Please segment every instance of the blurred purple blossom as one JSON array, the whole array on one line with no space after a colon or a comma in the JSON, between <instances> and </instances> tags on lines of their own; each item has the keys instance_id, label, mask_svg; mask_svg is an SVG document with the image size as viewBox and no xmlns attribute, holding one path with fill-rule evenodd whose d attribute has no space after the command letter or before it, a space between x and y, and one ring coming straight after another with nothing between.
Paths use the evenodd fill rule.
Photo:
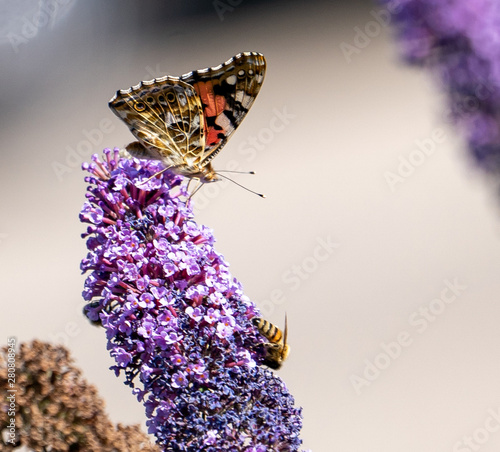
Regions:
<instances>
[{"instance_id":1,"label":"blurred purple blossom","mask_svg":"<svg viewBox=\"0 0 500 452\"><path fill-rule=\"evenodd\" d=\"M393 25L395 23L404 58L411 64L428 67L436 74L449 98L450 118L464 131L472 156L481 167L493 172L500 172L500 3L496 0L378 0L391 12Z\"/></svg>"},{"instance_id":2,"label":"blurred purple blossom","mask_svg":"<svg viewBox=\"0 0 500 452\"><path fill-rule=\"evenodd\" d=\"M92 174L85 179L89 184L86 202L80 214L81 221L89 223L85 237L89 253L80 266L88 274L83 295L87 302L86 313L91 321L102 324L106 331L110 353L115 358L117 375L123 371L136 396L145 406L149 431L165 451L297 451L300 445L301 409L294 406L294 400L281 379L269 370L258 365L262 358L258 350L264 340L250 320L258 314L257 307L243 294L240 283L229 274L228 265L214 247L214 238L210 229L195 222L180 177L167 172L147 180L162 168L159 162L120 158L116 150L105 150L102 162L96 155L84 168Z\"/></svg>"}]
</instances>

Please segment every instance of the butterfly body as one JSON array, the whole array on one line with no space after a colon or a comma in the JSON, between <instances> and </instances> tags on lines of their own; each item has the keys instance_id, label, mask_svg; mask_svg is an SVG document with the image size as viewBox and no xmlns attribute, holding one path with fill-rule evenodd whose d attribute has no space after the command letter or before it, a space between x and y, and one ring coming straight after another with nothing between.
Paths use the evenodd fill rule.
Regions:
<instances>
[{"instance_id":1,"label":"butterfly body","mask_svg":"<svg viewBox=\"0 0 500 452\"><path fill-rule=\"evenodd\" d=\"M127 146L127 151L135 157L161 160L165 166L178 174L197 179L204 183L219 180L211 165L211 160L217 155L241 122L256 98L264 79L266 63L263 55L255 52L245 52L239 54L218 66L190 72L179 77L167 76L149 81L144 81L126 90L119 90L109 103L110 109L125 122L137 140Z\"/></svg>"}]
</instances>

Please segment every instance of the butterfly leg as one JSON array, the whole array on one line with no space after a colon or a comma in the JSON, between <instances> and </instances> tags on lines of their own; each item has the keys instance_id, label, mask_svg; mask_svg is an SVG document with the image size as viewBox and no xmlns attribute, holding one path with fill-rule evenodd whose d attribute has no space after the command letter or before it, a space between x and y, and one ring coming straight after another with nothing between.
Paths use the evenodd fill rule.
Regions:
<instances>
[{"instance_id":1,"label":"butterfly leg","mask_svg":"<svg viewBox=\"0 0 500 452\"><path fill-rule=\"evenodd\" d=\"M191 199L203 185L203 182L199 181L199 183L195 190L192 192L188 199L189 202ZM192 178L190 181L191 182ZM189 186L189 183L188 184Z\"/></svg>"},{"instance_id":2,"label":"butterfly leg","mask_svg":"<svg viewBox=\"0 0 500 452\"><path fill-rule=\"evenodd\" d=\"M143 184L148 182L152 179L160 175L166 171L172 168L174 166L172 165L168 167L167 167L157 172L150 177L144 181L142 181Z\"/></svg>"}]
</instances>

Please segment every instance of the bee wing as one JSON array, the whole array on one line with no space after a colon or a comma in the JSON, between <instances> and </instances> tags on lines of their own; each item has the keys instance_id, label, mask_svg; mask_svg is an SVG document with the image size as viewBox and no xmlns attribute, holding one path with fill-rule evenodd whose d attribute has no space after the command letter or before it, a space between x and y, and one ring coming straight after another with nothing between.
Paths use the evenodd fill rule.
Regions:
<instances>
[{"instance_id":1,"label":"bee wing","mask_svg":"<svg viewBox=\"0 0 500 452\"><path fill-rule=\"evenodd\" d=\"M287 316L285 313L285 324L284 329L283 344L286 345L287 343L287 333L288 329L287 324Z\"/></svg>"}]
</instances>

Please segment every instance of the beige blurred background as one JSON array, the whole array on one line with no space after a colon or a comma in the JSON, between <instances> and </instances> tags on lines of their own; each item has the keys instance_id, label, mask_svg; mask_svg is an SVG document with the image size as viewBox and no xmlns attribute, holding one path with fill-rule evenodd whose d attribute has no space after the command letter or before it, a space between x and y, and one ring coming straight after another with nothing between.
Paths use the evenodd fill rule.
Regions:
<instances>
[{"instance_id":1,"label":"beige blurred background","mask_svg":"<svg viewBox=\"0 0 500 452\"><path fill-rule=\"evenodd\" d=\"M301 2L98 0L11 0L0 3L1 158L2 215L0 225L1 345L12 335L25 342L34 338L66 344L89 380L98 387L114 422L143 423L143 408L111 371L104 332L88 324L81 314L83 281L78 264L86 254L78 213L86 193L80 163L105 147L125 146L133 137L106 106L115 91L147 79L217 65L240 51L255 50L265 54L269 67L261 93L242 125L214 163L220 170L235 159L242 169L256 171L257 176L236 176L237 181L268 196L265 201L233 185L217 183L197 193L197 221L214 229L218 251L224 254L248 295L274 323L281 325L287 312L292 353L280 373L304 412L303 447L314 451L437 452L497 451L500 445L500 260L500 214L495 190L469 162L460 134L445 120L446 100L428 74L401 65L390 28L375 21L380 7L371 2ZM45 22L36 10L57 5ZM366 30L372 36L362 42L358 30ZM427 146L429 156L418 149Z\"/></svg>"}]
</instances>

